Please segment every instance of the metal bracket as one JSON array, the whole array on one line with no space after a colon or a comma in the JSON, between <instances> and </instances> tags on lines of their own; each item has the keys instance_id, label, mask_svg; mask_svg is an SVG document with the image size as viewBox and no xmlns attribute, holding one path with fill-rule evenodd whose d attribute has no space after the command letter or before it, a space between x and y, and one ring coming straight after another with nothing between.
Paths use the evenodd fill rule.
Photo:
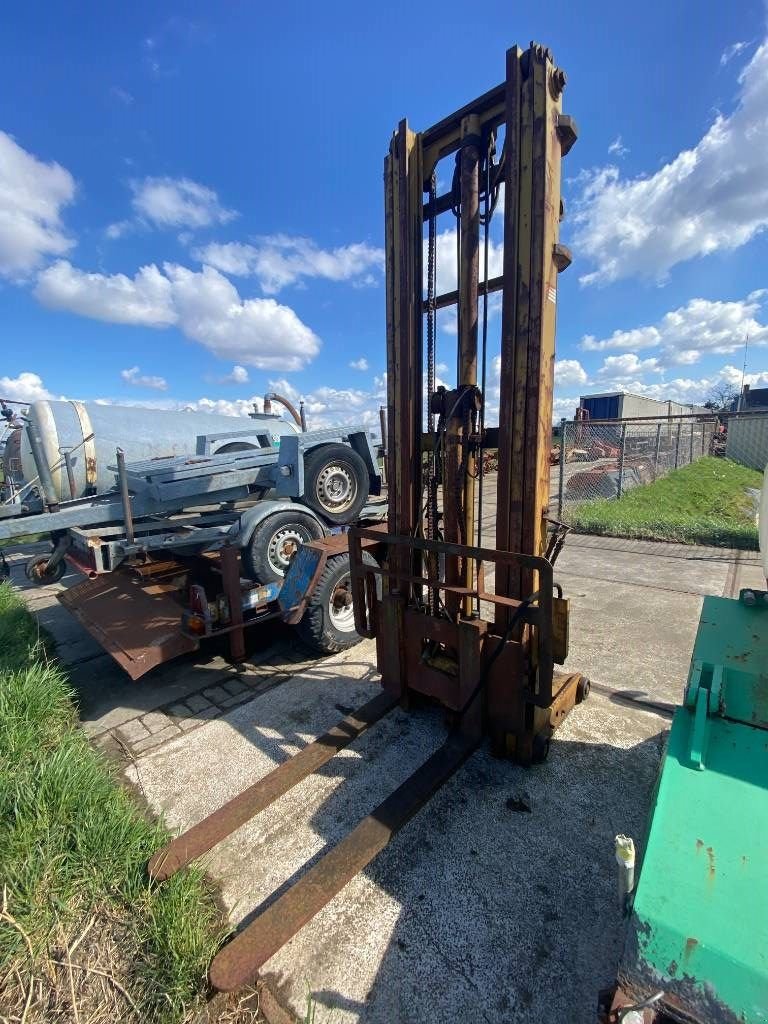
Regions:
<instances>
[{"instance_id":1,"label":"metal bracket","mask_svg":"<svg viewBox=\"0 0 768 1024\"><path fill-rule=\"evenodd\" d=\"M704 758L707 738L707 722L710 715L722 715L722 694L724 667L719 664L712 665L697 660L693 665L685 695L685 707L693 711L693 722L691 727L689 756L692 764L699 770L705 770Z\"/></svg>"}]
</instances>

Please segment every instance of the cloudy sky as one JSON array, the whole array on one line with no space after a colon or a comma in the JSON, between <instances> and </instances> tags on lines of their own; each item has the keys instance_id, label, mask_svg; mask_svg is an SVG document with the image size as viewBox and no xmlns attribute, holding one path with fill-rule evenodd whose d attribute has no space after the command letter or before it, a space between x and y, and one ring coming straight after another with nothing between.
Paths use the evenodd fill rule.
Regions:
<instances>
[{"instance_id":1,"label":"cloudy sky","mask_svg":"<svg viewBox=\"0 0 768 1024\"><path fill-rule=\"evenodd\" d=\"M4 5L0 18L0 373L0 397L22 400L60 396L243 413L268 388L306 399L311 426L362 419L375 425L385 386L382 161L392 129L404 115L416 129L428 126L503 78L505 46L534 38L549 45L568 76L564 107L579 123L581 137L563 164L567 217L562 230L575 262L560 279L555 416L572 415L579 394L617 389L701 403L719 381L740 384L745 340L749 338L747 381L768 386L768 40L766 9L759 0L629 4L586 1L494 3L473 10L456 2L388 3L174 4L31 3ZM450 384L456 335L452 315L439 314L439 374ZM439 288L451 286L455 237L450 214L440 222ZM491 405L498 362L498 316L492 308L489 360ZM490 254L492 275L501 257L495 230ZM469 17L483 19L468 33Z\"/></svg>"}]
</instances>

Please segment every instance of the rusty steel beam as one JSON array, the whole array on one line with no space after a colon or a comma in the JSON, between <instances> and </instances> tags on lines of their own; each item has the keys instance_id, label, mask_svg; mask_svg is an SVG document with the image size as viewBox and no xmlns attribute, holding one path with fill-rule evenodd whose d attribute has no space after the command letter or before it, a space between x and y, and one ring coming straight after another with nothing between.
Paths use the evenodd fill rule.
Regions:
<instances>
[{"instance_id":1,"label":"rusty steel beam","mask_svg":"<svg viewBox=\"0 0 768 1024\"><path fill-rule=\"evenodd\" d=\"M507 52L507 67L504 256L500 386L502 397L499 422L499 494L496 547L541 555L545 549L549 493L549 464L555 344L555 319L558 273L568 265L569 256L558 243L560 208L561 156L574 142L577 131L571 119L561 117L561 98L565 77L544 47L533 45L524 55L516 47ZM535 573L516 569L502 572L497 584L505 593L522 599L537 588ZM502 629L509 617L505 609L498 608L496 624Z\"/></svg>"},{"instance_id":2,"label":"rusty steel beam","mask_svg":"<svg viewBox=\"0 0 768 1024\"><path fill-rule=\"evenodd\" d=\"M395 707L396 703L387 693L383 692L344 718L324 734L274 770L154 854L148 865L149 876L158 881L163 881L204 854L303 780L327 763L341 750L371 727Z\"/></svg>"},{"instance_id":3,"label":"rusty steel beam","mask_svg":"<svg viewBox=\"0 0 768 1024\"><path fill-rule=\"evenodd\" d=\"M223 590L228 602L230 618L229 652L231 661L235 663L241 663L245 658L245 639L243 626L242 593L240 570L240 554L239 549L227 544L220 550L220 566Z\"/></svg>"},{"instance_id":4,"label":"rusty steel beam","mask_svg":"<svg viewBox=\"0 0 768 1024\"><path fill-rule=\"evenodd\" d=\"M460 245L458 275L458 325L457 392L477 386L478 336L479 231L479 142L481 123L477 114L470 114L461 121L462 148L460 154ZM470 426L470 412L465 401L457 400L458 410L448 411L445 447L445 480L443 518L445 539L451 543L468 543L474 535L475 462L473 453L467 449ZM450 554L446 559L446 580L451 584L471 588L473 580L473 565ZM461 601L450 590L446 595L446 607L450 616L455 616L461 607L465 615L472 614L472 599L468 596Z\"/></svg>"},{"instance_id":5,"label":"rusty steel beam","mask_svg":"<svg viewBox=\"0 0 768 1024\"><path fill-rule=\"evenodd\" d=\"M477 115L481 120L481 124L484 129L494 128L503 123L505 106L505 84L502 83L453 113L422 133L421 140L424 157L424 165L425 177L429 176L439 160L458 149L461 141L461 122L469 115Z\"/></svg>"},{"instance_id":6,"label":"rusty steel beam","mask_svg":"<svg viewBox=\"0 0 768 1024\"><path fill-rule=\"evenodd\" d=\"M468 142L471 136L479 137L481 125L478 115L470 115L462 123L463 146L460 159L460 179L461 205L458 356L459 360L459 387L476 388L478 380L478 298L480 238L479 199L480 149L478 144ZM468 409L461 420L462 442L466 449L463 465L463 518L461 534L456 540L471 545L475 532L475 501L476 461L474 451L469 444L469 436L472 431L471 413ZM463 559L463 584L471 589L474 582L474 563L469 559ZM473 601L468 595L463 602L463 612L467 617L473 613Z\"/></svg>"},{"instance_id":7,"label":"rusty steel beam","mask_svg":"<svg viewBox=\"0 0 768 1024\"><path fill-rule=\"evenodd\" d=\"M477 746L478 738L455 734L352 831L217 954L209 969L210 983L219 991L235 991L253 981L259 969L385 848L396 834L458 769Z\"/></svg>"},{"instance_id":8,"label":"rusty steel beam","mask_svg":"<svg viewBox=\"0 0 768 1024\"><path fill-rule=\"evenodd\" d=\"M483 296L486 292L489 294L502 290L504 286L504 276L499 276L494 278L490 278L486 287L485 282L479 282L478 287L478 294ZM434 307L437 309L445 308L459 303L459 293L457 289L443 294L436 297L434 301ZM426 312L426 303L424 303L424 308Z\"/></svg>"}]
</instances>

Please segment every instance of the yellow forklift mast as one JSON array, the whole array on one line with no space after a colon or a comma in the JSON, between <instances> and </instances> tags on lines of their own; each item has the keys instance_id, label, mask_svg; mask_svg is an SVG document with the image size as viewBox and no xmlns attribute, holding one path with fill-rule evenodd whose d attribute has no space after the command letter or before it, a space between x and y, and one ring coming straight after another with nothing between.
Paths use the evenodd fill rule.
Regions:
<instances>
[{"instance_id":1,"label":"yellow forklift mast","mask_svg":"<svg viewBox=\"0 0 768 1024\"><path fill-rule=\"evenodd\" d=\"M506 55L506 81L424 132L415 133L402 120L393 138L385 165L386 212L389 502L388 533L382 539L384 568L362 562L359 542L375 532L354 529L350 543L358 633L377 639L378 664L384 688L403 704L420 694L438 701L455 716L460 732L478 742L487 733L496 751L526 764L545 758L551 733L589 689L583 676L553 671L567 654L567 602L554 591L552 568L566 529L549 517L550 469L557 278L570 262L568 250L559 243L561 159L577 138L574 120L561 112L565 77L546 48L533 44L526 52L514 46ZM435 387L436 313L457 306L456 387ZM489 297L501 294L498 429L487 428ZM455 218L457 290L436 295L438 217ZM485 450L498 449L495 545L482 534ZM489 280L492 217L503 201L503 274ZM438 197L436 183L453 160L452 188Z\"/></svg>"}]
</instances>

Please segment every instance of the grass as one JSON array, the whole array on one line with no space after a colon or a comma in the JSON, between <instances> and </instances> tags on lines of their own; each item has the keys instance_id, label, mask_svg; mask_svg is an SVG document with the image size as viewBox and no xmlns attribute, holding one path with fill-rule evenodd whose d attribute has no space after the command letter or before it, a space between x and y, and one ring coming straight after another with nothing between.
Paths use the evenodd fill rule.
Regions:
<instances>
[{"instance_id":1,"label":"grass","mask_svg":"<svg viewBox=\"0 0 768 1024\"><path fill-rule=\"evenodd\" d=\"M0 540L0 547L6 547L24 544L34 543L47 538L47 534L35 533L26 535Z\"/></svg>"},{"instance_id":2,"label":"grass","mask_svg":"<svg viewBox=\"0 0 768 1024\"><path fill-rule=\"evenodd\" d=\"M619 537L640 538L757 550L758 536L754 518L754 504L747 493L747 488L761 488L763 477L761 473L726 459L705 457L646 486L635 487L618 500L601 499L580 504L569 512L569 521L578 532Z\"/></svg>"},{"instance_id":3,"label":"grass","mask_svg":"<svg viewBox=\"0 0 768 1024\"><path fill-rule=\"evenodd\" d=\"M71 693L61 669L53 662L46 639L39 637L37 625L8 583L0 583L0 877L3 887L0 929L0 1014L33 1020L121 1020L167 1024L184 1020L202 1002L208 962L223 937L218 913L200 872L183 872L161 886L150 884L145 869L149 856L166 837L162 829L142 818L130 794L116 783L112 769L78 729Z\"/></svg>"}]
</instances>

